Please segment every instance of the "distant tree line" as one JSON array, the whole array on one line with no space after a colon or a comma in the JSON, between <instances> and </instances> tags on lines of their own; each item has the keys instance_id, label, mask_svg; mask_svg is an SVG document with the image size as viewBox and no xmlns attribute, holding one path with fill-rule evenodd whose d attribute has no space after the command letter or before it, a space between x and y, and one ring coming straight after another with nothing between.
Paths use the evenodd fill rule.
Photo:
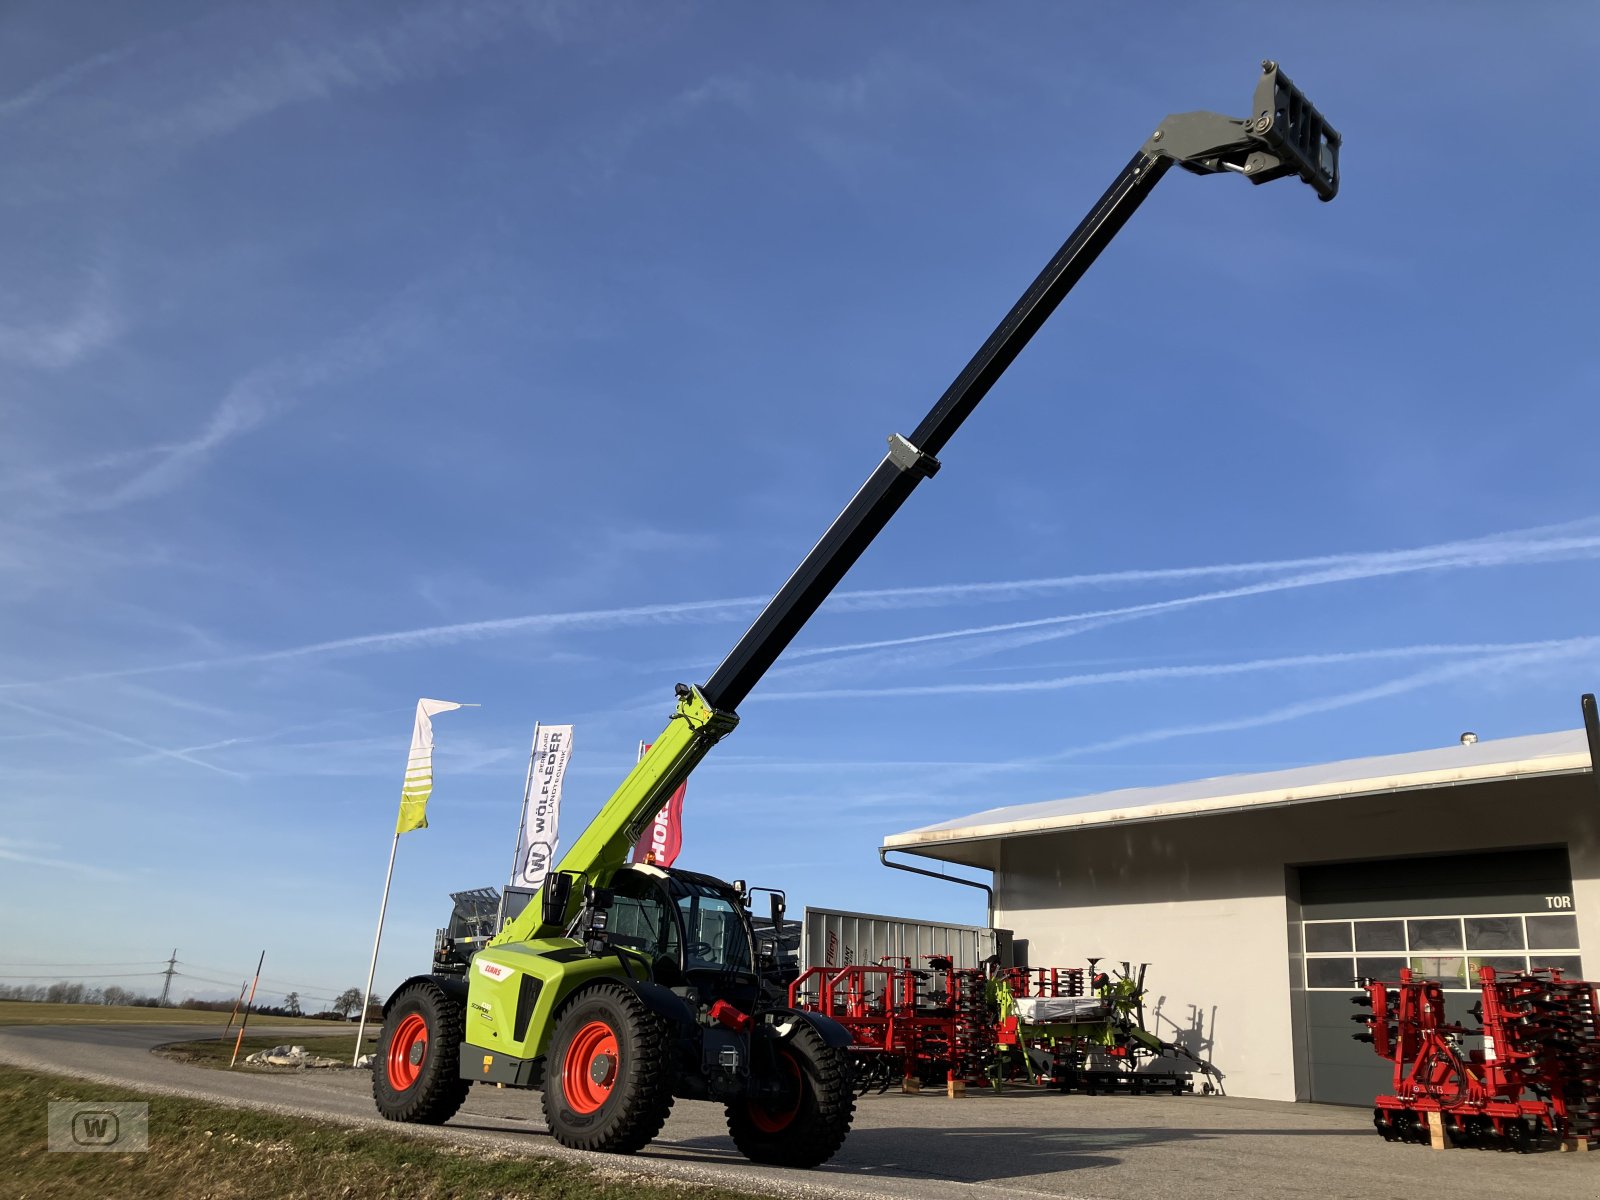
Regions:
<instances>
[{"instance_id":1,"label":"distant tree line","mask_svg":"<svg viewBox=\"0 0 1600 1200\"><path fill-rule=\"evenodd\" d=\"M0 1000L43 1002L53 1003L158 1007L157 998L112 985L104 987L89 986L79 982L62 982L47 985L37 984L0 985Z\"/></svg>"},{"instance_id":2,"label":"distant tree line","mask_svg":"<svg viewBox=\"0 0 1600 1200\"><path fill-rule=\"evenodd\" d=\"M114 985L99 987L77 982L60 981L52 984L32 984L0 985L0 1001L22 1001L72 1004L159 1007L159 999ZM289 992L278 1005L258 1003L251 1010L254 1015L272 1017L301 1017L337 1021L346 1020L361 1007L362 991L350 987L340 994L326 1011L304 1013L299 992ZM231 1012L239 1001L185 998L174 1007L191 1010ZM376 1005L369 1012L369 1017L381 1021L381 1010Z\"/></svg>"}]
</instances>

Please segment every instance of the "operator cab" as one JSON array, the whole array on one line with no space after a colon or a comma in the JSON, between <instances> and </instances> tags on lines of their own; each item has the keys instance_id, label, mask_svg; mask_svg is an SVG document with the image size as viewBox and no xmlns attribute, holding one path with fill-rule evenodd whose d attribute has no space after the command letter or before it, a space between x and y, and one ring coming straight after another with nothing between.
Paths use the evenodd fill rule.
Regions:
<instances>
[{"instance_id":1,"label":"operator cab","mask_svg":"<svg viewBox=\"0 0 1600 1200\"><path fill-rule=\"evenodd\" d=\"M747 1011L759 991L760 983L753 956L751 930L741 899L732 886L713 877L689 871L634 865L619 869L609 885L614 895L608 912L607 941L613 949L631 951L649 960L653 981L670 988L692 987L707 999L725 999Z\"/></svg>"}]
</instances>

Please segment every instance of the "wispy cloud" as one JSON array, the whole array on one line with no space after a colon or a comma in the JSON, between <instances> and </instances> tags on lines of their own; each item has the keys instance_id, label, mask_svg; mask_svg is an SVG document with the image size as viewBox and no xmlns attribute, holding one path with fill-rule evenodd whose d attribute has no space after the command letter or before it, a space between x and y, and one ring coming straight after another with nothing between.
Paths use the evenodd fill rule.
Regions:
<instances>
[{"instance_id":1,"label":"wispy cloud","mask_svg":"<svg viewBox=\"0 0 1600 1200\"><path fill-rule=\"evenodd\" d=\"M57 846L17 840L0 836L0 860L54 870L64 870L105 879L123 879L124 875L93 864L63 859L39 851L58 850Z\"/></svg>"},{"instance_id":2,"label":"wispy cloud","mask_svg":"<svg viewBox=\"0 0 1600 1200\"><path fill-rule=\"evenodd\" d=\"M100 71L133 56L167 35L157 34L91 55L33 83L21 91L0 100L0 120L12 119L24 114Z\"/></svg>"},{"instance_id":3,"label":"wispy cloud","mask_svg":"<svg viewBox=\"0 0 1600 1200\"><path fill-rule=\"evenodd\" d=\"M1215 677L1417 658L1508 656L1542 652L1554 646L1580 653L1600 645L1600 638L1575 638L1566 640L1492 644L1426 644L1341 652L1317 653L1208 664L1174 664L1070 675L1044 679L983 683L953 683L871 688L846 688L796 692L770 693L753 698L776 701L903 696L961 695L1052 691L1117 684Z\"/></svg>"},{"instance_id":4,"label":"wispy cloud","mask_svg":"<svg viewBox=\"0 0 1600 1200\"><path fill-rule=\"evenodd\" d=\"M1183 738L1246 731L1367 704L1462 680L1525 675L1538 669L1600 659L1600 637L1590 636L1483 647L1485 652L1360 688L1339 691L1240 716L1144 729L1107 739L989 764L978 764L941 773L935 784L924 790L920 812L925 814L948 802L969 799L975 782L997 774L1044 769L1057 770L1070 760ZM1245 764L1231 760L1221 766L1231 773L1240 770Z\"/></svg>"},{"instance_id":5,"label":"wispy cloud","mask_svg":"<svg viewBox=\"0 0 1600 1200\"><path fill-rule=\"evenodd\" d=\"M1474 676L1506 675L1547 664L1594 658L1600 654L1600 636L1537 642L1410 674L1380 684L1290 704L1260 713L1215 721L1165 727L1137 732L1094 743L1068 748L1043 757L1041 763L1190 736L1240 731L1281 723L1384 699L1432 686Z\"/></svg>"},{"instance_id":6,"label":"wispy cloud","mask_svg":"<svg viewBox=\"0 0 1600 1200\"><path fill-rule=\"evenodd\" d=\"M10 698L0 697L0 704L54 725L79 730L141 749L159 757L182 762L234 778L245 778L239 773L203 760L183 751L161 747L125 733L66 714L50 711Z\"/></svg>"},{"instance_id":7,"label":"wispy cloud","mask_svg":"<svg viewBox=\"0 0 1600 1200\"><path fill-rule=\"evenodd\" d=\"M316 36L284 36L250 45L250 53L222 71L202 74L203 85L177 106L146 119L137 131L142 139L159 142L192 143L223 135L286 107L325 100L342 93L377 90L458 70L471 50L528 28L552 39L565 38L581 6L550 0L485 0L477 3L432 3L382 7L392 18L385 23L354 30L318 29Z\"/></svg>"},{"instance_id":8,"label":"wispy cloud","mask_svg":"<svg viewBox=\"0 0 1600 1200\"><path fill-rule=\"evenodd\" d=\"M419 321L409 294L405 294L369 321L311 351L287 357L246 374L232 384L196 429L186 436L102 455L23 476L35 495L34 513L110 511L165 493L184 483L231 443L267 425L300 404L308 394L337 381L374 369L393 351L409 343ZM114 482L104 481L106 476L131 466L132 471Z\"/></svg>"},{"instance_id":9,"label":"wispy cloud","mask_svg":"<svg viewBox=\"0 0 1600 1200\"><path fill-rule=\"evenodd\" d=\"M999 648L1075 635L1093 627L1239 598L1422 571L1473 569L1600 557L1600 534L1539 537L1517 532L1469 542L1453 542L1413 549L1264 562L1176 568L1137 574L1180 579L1194 573L1262 572L1306 563L1331 564L1328 568L1242 586L1145 603L902 637L790 651L790 659L899 648L919 644L998 636L1012 641L990 642L966 653L987 653ZM356 635L274 650L225 655L0 684L0 689L46 687L58 684L376 652L391 652L514 635L656 624L724 622L750 617L766 600L762 597L733 598L535 614ZM848 611L859 602L875 607L924 607L940 599L953 603L990 602L1015 596L1017 588L1076 588L1105 582L1107 574L840 593L827 604ZM805 667L776 669L772 675L792 677Z\"/></svg>"},{"instance_id":10,"label":"wispy cloud","mask_svg":"<svg viewBox=\"0 0 1600 1200\"><path fill-rule=\"evenodd\" d=\"M749 69L724 70L651 101L591 132L580 149L584 165L597 177L608 181L624 170L636 148L713 119L718 112L759 124L765 130L781 129L849 187L865 175L880 172L904 152L893 127L932 106L953 101L969 108L982 100L963 91L937 63L919 61L898 50L881 52L832 75Z\"/></svg>"},{"instance_id":11,"label":"wispy cloud","mask_svg":"<svg viewBox=\"0 0 1600 1200\"><path fill-rule=\"evenodd\" d=\"M789 655L795 659L892 648L1090 622L1129 619L1244 597L1421 572L1600 558L1600 534L1578 536L1533 538L1500 535L1494 540L1448 543L1411 550L1330 556L1324 558L1236 564L982 584L952 585L950 597L983 598L1024 594L1016 589L1057 590L1111 582L1145 582L1230 574L1257 573L1314 564L1325 568L1247 585L1138 604L1090 610L1055 616L961 628L924 634L799 649ZM896 589L891 591L845 595L846 604L863 599L917 603L943 593L941 589Z\"/></svg>"},{"instance_id":12,"label":"wispy cloud","mask_svg":"<svg viewBox=\"0 0 1600 1200\"><path fill-rule=\"evenodd\" d=\"M59 318L0 321L0 359L22 366L44 370L60 370L74 366L114 342L126 326L125 315L113 300L111 282L106 270L96 268L89 271L82 293L71 312Z\"/></svg>"},{"instance_id":13,"label":"wispy cloud","mask_svg":"<svg viewBox=\"0 0 1600 1200\"><path fill-rule=\"evenodd\" d=\"M832 603L845 602L851 609L904 608L922 601L931 607L955 600L989 602L1083 589L1189 581L1198 579L1287 572L1371 564L1377 566L1418 564L1423 570L1434 560L1459 554L1503 547L1511 549L1549 545L1552 539L1585 538L1600 527L1600 515L1592 515L1565 522L1505 531L1417 547L1378 551L1360 551L1292 558L1242 561L1159 568L1141 568L1000 581L929 585L853 591L839 594Z\"/></svg>"}]
</instances>

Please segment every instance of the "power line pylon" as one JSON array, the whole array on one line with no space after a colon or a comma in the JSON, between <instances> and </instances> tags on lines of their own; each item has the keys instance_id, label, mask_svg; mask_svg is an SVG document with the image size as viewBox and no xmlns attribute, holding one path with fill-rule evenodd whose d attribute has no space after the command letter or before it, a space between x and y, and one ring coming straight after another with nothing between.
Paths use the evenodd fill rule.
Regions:
<instances>
[{"instance_id":1,"label":"power line pylon","mask_svg":"<svg viewBox=\"0 0 1600 1200\"><path fill-rule=\"evenodd\" d=\"M171 981L175 973L176 955L175 947L167 964L163 989L159 1002L160 1007L168 1006Z\"/></svg>"}]
</instances>

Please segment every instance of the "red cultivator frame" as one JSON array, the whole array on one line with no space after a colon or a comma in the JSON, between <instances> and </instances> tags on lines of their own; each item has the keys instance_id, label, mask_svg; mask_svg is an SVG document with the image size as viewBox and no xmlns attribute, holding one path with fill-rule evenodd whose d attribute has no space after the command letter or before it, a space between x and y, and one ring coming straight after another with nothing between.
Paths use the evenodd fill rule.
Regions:
<instances>
[{"instance_id":1,"label":"red cultivator frame","mask_svg":"<svg viewBox=\"0 0 1600 1200\"><path fill-rule=\"evenodd\" d=\"M1502 973L1484 966L1478 972L1482 998L1471 1012L1482 1028L1471 1028L1446 1021L1442 987L1402 969L1398 986L1368 981L1366 994L1351 1001L1372 1009L1351 1019L1367 1023L1368 1031L1354 1035L1394 1062L1394 1094L1377 1097L1373 1122L1385 1140L1427 1142L1433 1113L1454 1145L1530 1151L1546 1138L1600 1141L1600 1009L1594 983L1565 980L1557 969ZM1473 1035L1484 1037L1484 1049L1464 1052L1462 1038Z\"/></svg>"},{"instance_id":2,"label":"red cultivator frame","mask_svg":"<svg viewBox=\"0 0 1600 1200\"><path fill-rule=\"evenodd\" d=\"M907 1078L930 1084L967 1079L980 1073L993 1054L994 1036L987 995L987 976L981 969L955 968L948 957L929 956L926 967L916 969L909 958L885 958L877 964L808 968L790 986L790 1006L822 1013L845 1025L852 1032L858 1086L863 1090L881 1089Z\"/></svg>"},{"instance_id":3,"label":"red cultivator frame","mask_svg":"<svg viewBox=\"0 0 1600 1200\"><path fill-rule=\"evenodd\" d=\"M829 1016L851 1030L858 1088L864 1091L912 1080L931 1085L949 1082L999 1084L1007 1079L1050 1084L1063 1090L1193 1090L1191 1070L1207 1074L1206 1093L1219 1089L1220 1073L1180 1045L1164 1042L1143 1028L1143 967L1135 975L1128 967L1117 977L1081 968L1005 968L994 971L954 967L949 957L929 956L919 968L906 958L885 958L876 964L809 968L790 985L790 1005ZM1140 1065L1169 1051L1188 1060L1179 1071L1143 1071Z\"/></svg>"}]
</instances>

